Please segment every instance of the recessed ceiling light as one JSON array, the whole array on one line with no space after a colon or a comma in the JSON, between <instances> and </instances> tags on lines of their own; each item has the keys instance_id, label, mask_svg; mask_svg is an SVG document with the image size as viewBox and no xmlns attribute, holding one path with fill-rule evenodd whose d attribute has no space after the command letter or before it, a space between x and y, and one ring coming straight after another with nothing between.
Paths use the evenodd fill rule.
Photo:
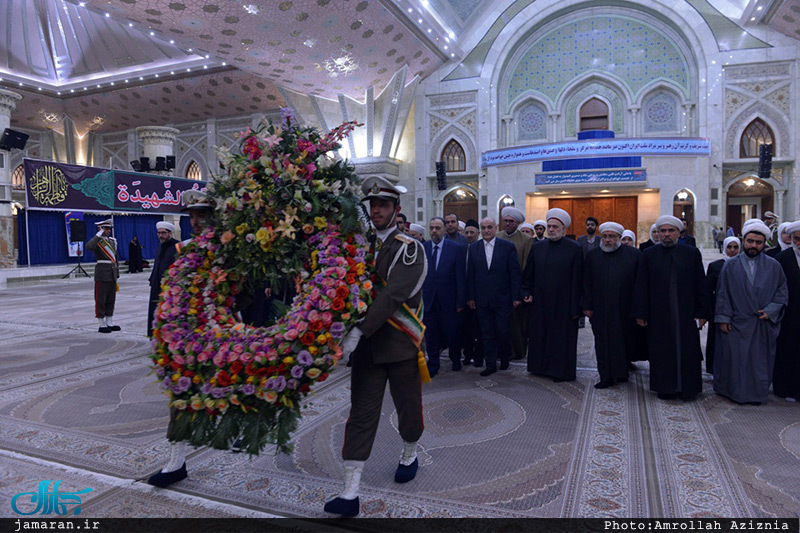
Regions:
<instances>
[{"instance_id":1,"label":"recessed ceiling light","mask_svg":"<svg viewBox=\"0 0 800 533\"><path fill-rule=\"evenodd\" d=\"M133 23L131 22L129 22L128 25L129 27L133 27Z\"/></svg>"},{"instance_id":2,"label":"recessed ceiling light","mask_svg":"<svg viewBox=\"0 0 800 533\"><path fill-rule=\"evenodd\" d=\"M423 21L421 18L419 20L418 18L418 23L420 23L420 25Z\"/></svg>"},{"instance_id":3,"label":"recessed ceiling light","mask_svg":"<svg viewBox=\"0 0 800 533\"><path fill-rule=\"evenodd\" d=\"M754 21L757 19L755 17L750 17L752 18L749 20Z\"/></svg>"},{"instance_id":4,"label":"recessed ceiling light","mask_svg":"<svg viewBox=\"0 0 800 533\"><path fill-rule=\"evenodd\" d=\"M207 53L205 56L206 59L209 59L210 57L209 53L208 55Z\"/></svg>"},{"instance_id":5,"label":"recessed ceiling light","mask_svg":"<svg viewBox=\"0 0 800 533\"><path fill-rule=\"evenodd\" d=\"M127 79L125 79L124 82L127 83L130 81Z\"/></svg>"},{"instance_id":6,"label":"recessed ceiling light","mask_svg":"<svg viewBox=\"0 0 800 533\"><path fill-rule=\"evenodd\" d=\"M173 75L176 73L174 71L170 71L170 74Z\"/></svg>"},{"instance_id":7,"label":"recessed ceiling light","mask_svg":"<svg viewBox=\"0 0 800 533\"><path fill-rule=\"evenodd\" d=\"M36 90L40 91L43 89L40 87Z\"/></svg>"},{"instance_id":8,"label":"recessed ceiling light","mask_svg":"<svg viewBox=\"0 0 800 533\"><path fill-rule=\"evenodd\" d=\"M110 14L106 12L104 15L107 19L108 18L110 17Z\"/></svg>"},{"instance_id":9,"label":"recessed ceiling light","mask_svg":"<svg viewBox=\"0 0 800 533\"><path fill-rule=\"evenodd\" d=\"M408 12L411 13L413 12L413 9L412 8L408 8Z\"/></svg>"},{"instance_id":10,"label":"recessed ceiling light","mask_svg":"<svg viewBox=\"0 0 800 533\"><path fill-rule=\"evenodd\" d=\"M207 65L204 65L203 68L206 69L208 68Z\"/></svg>"},{"instance_id":11,"label":"recessed ceiling light","mask_svg":"<svg viewBox=\"0 0 800 533\"><path fill-rule=\"evenodd\" d=\"M145 77L140 76L139 79L140 81L145 79L143 78Z\"/></svg>"},{"instance_id":12,"label":"recessed ceiling light","mask_svg":"<svg viewBox=\"0 0 800 533\"><path fill-rule=\"evenodd\" d=\"M99 84L98 83L97 88L101 88L101 85Z\"/></svg>"},{"instance_id":13,"label":"recessed ceiling light","mask_svg":"<svg viewBox=\"0 0 800 533\"><path fill-rule=\"evenodd\" d=\"M75 92L74 89L70 89L70 92L73 93Z\"/></svg>"},{"instance_id":14,"label":"recessed ceiling light","mask_svg":"<svg viewBox=\"0 0 800 533\"><path fill-rule=\"evenodd\" d=\"M757 9L759 11L761 11L763 8L763 6L758 6Z\"/></svg>"},{"instance_id":15,"label":"recessed ceiling light","mask_svg":"<svg viewBox=\"0 0 800 533\"><path fill-rule=\"evenodd\" d=\"M445 44L444 49L447 50L448 48L447 44L446 46Z\"/></svg>"},{"instance_id":16,"label":"recessed ceiling light","mask_svg":"<svg viewBox=\"0 0 800 533\"><path fill-rule=\"evenodd\" d=\"M453 53L450 54L452 58L453 57L456 55Z\"/></svg>"},{"instance_id":17,"label":"recessed ceiling light","mask_svg":"<svg viewBox=\"0 0 800 533\"><path fill-rule=\"evenodd\" d=\"M19 86L23 86L23 83L21 82L19 82Z\"/></svg>"},{"instance_id":18,"label":"recessed ceiling light","mask_svg":"<svg viewBox=\"0 0 800 533\"><path fill-rule=\"evenodd\" d=\"M189 68L186 69L187 72L191 72L191 69Z\"/></svg>"},{"instance_id":19,"label":"recessed ceiling light","mask_svg":"<svg viewBox=\"0 0 800 533\"><path fill-rule=\"evenodd\" d=\"M86 6L85 5L85 2L81 1L80 3L79 1L79 6L82 7Z\"/></svg>"},{"instance_id":20,"label":"recessed ceiling light","mask_svg":"<svg viewBox=\"0 0 800 533\"><path fill-rule=\"evenodd\" d=\"M193 51L193 48L189 48L188 51L191 52Z\"/></svg>"},{"instance_id":21,"label":"recessed ceiling light","mask_svg":"<svg viewBox=\"0 0 800 533\"><path fill-rule=\"evenodd\" d=\"M115 82L111 81L113 82L110 82L110 85L113 86L115 85Z\"/></svg>"},{"instance_id":22,"label":"recessed ceiling light","mask_svg":"<svg viewBox=\"0 0 800 533\"><path fill-rule=\"evenodd\" d=\"M224 62L223 61L222 66L226 66L227 64L228 63Z\"/></svg>"},{"instance_id":23,"label":"recessed ceiling light","mask_svg":"<svg viewBox=\"0 0 800 533\"><path fill-rule=\"evenodd\" d=\"M174 44L174 40L170 40L169 42L170 44Z\"/></svg>"},{"instance_id":24,"label":"recessed ceiling light","mask_svg":"<svg viewBox=\"0 0 800 533\"><path fill-rule=\"evenodd\" d=\"M448 35L451 39L455 39L455 35L454 32L450 31Z\"/></svg>"},{"instance_id":25,"label":"recessed ceiling light","mask_svg":"<svg viewBox=\"0 0 800 533\"><path fill-rule=\"evenodd\" d=\"M427 31L429 33L433 32L431 31L433 30L429 28Z\"/></svg>"},{"instance_id":26,"label":"recessed ceiling light","mask_svg":"<svg viewBox=\"0 0 800 533\"><path fill-rule=\"evenodd\" d=\"M155 74L155 76L153 77L158 78L159 76L159 74Z\"/></svg>"},{"instance_id":27,"label":"recessed ceiling light","mask_svg":"<svg viewBox=\"0 0 800 533\"><path fill-rule=\"evenodd\" d=\"M61 95L61 94L60 90L58 93L57 91L57 95Z\"/></svg>"}]
</instances>

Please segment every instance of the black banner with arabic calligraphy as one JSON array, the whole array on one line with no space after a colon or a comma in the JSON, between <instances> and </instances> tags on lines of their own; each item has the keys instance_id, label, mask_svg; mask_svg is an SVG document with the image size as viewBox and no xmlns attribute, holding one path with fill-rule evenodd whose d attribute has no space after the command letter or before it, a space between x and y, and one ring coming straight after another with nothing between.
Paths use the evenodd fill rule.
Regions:
<instances>
[{"instance_id":1,"label":"black banner with arabic calligraphy","mask_svg":"<svg viewBox=\"0 0 800 533\"><path fill-rule=\"evenodd\" d=\"M181 194L190 189L205 191L207 183L200 181L132 172L58 163L29 159L24 159L28 209L132 212L141 213L179 213L181 209Z\"/></svg>"}]
</instances>

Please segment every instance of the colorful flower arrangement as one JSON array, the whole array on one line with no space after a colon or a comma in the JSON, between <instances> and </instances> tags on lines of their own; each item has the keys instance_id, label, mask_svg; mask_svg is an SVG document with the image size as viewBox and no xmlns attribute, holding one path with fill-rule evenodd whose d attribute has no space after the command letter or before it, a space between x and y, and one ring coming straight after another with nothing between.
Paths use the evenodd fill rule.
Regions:
<instances>
[{"instance_id":1,"label":"colorful flower arrangement","mask_svg":"<svg viewBox=\"0 0 800 533\"><path fill-rule=\"evenodd\" d=\"M226 450L237 437L246 451L256 455L269 443L285 453L291 449L290 438L301 417L301 402L317 382L325 381L341 356L339 341L365 312L375 294L368 245L359 223L358 179L349 166L326 156L357 124L348 122L324 136L314 129L297 127L287 113L281 127L266 123L261 130L244 132L240 144L241 154L220 150L220 157L228 172L211 186L216 211L211 225L184 248L165 277L154 332L154 367L170 400L169 406L177 411L173 439ZM288 314L271 327L255 328L239 322L235 309L237 297L247 291L248 285L266 280L275 285L288 276L294 277L299 290Z\"/></svg>"}]
</instances>

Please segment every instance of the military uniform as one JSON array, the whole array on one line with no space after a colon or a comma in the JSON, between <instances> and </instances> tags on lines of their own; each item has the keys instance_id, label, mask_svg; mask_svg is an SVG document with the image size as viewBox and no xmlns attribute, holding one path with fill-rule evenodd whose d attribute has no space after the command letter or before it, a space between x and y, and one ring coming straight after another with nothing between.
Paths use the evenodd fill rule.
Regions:
<instances>
[{"instance_id":1,"label":"military uniform","mask_svg":"<svg viewBox=\"0 0 800 533\"><path fill-rule=\"evenodd\" d=\"M398 415L398 429L403 441L403 450L395 475L395 482L404 483L415 478L418 466L417 442L424 429L422 411L421 382L429 379L424 360L420 362L420 343L424 332L419 311L422 301L421 291L427 272L426 254L420 242L397 231L394 212L384 228L378 231L375 245L377 274L384 283L360 323L341 342L345 357L351 351L351 411L346 425L342 453L344 461L344 489L339 496L325 503L325 511L345 516L357 516L360 508L358 489L365 462L370 455L377 430L387 381ZM395 211L404 189L378 176L367 178L362 185L366 199L377 202L375 208L386 213L386 201L392 201ZM406 334L396 327L399 314L404 312Z\"/></svg>"},{"instance_id":2,"label":"military uniform","mask_svg":"<svg viewBox=\"0 0 800 533\"><path fill-rule=\"evenodd\" d=\"M117 249L118 247L116 239L112 237L104 237L96 235L86 243L86 249L92 251L96 258L97 262L94 275L95 281L95 309L96 317L100 322L100 332L106 333L121 329L115 325L109 320L113 317L117 290L117 281L119 274ZM99 228L112 227L110 219L97 224Z\"/></svg>"},{"instance_id":3,"label":"military uniform","mask_svg":"<svg viewBox=\"0 0 800 533\"><path fill-rule=\"evenodd\" d=\"M352 367L351 410L345 429L345 440L341 457L346 460L365 460L369 457L377 429L387 379L398 414L398 430L405 442L416 442L423 432L421 386L418 364L418 350L410 338L387 322L404 303L414 311L421 305L421 288L426 272L426 259L421 243L399 232L395 228L377 253L376 272L386 283L358 326L363 333L360 343L351 356Z\"/></svg>"}]
</instances>

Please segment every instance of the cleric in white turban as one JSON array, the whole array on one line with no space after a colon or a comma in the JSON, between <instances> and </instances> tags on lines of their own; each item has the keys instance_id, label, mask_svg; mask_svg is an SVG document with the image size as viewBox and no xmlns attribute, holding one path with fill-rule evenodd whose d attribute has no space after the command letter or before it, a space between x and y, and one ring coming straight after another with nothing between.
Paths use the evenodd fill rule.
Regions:
<instances>
[{"instance_id":1,"label":"cleric in white turban","mask_svg":"<svg viewBox=\"0 0 800 533\"><path fill-rule=\"evenodd\" d=\"M546 216L546 220L556 219L562 223L565 229L569 229L571 222L571 218L569 214L564 210L559 208L552 208L547 212Z\"/></svg>"},{"instance_id":2,"label":"cleric in white turban","mask_svg":"<svg viewBox=\"0 0 800 533\"><path fill-rule=\"evenodd\" d=\"M636 354L637 327L630 314L634 287L641 251L629 246L622 246L621 238L627 230L617 222L605 222L598 227L601 241L599 247L591 250L586 254L584 265L584 280L583 313L590 318L595 341L595 352L600 380L594 387L601 389L628 381L629 361L641 359L641 354Z\"/></svg>"},{"instance_id":3,"label":"cleric in white turban","mask_svg":"<svg viewBox=\"0 0 800 533\"><path fill-rule=\"evenodd\" d=\"M787 226L785 230L792 238L792 246L779 254L776 258L780 264L788 281L789 302L781 324L781 330L777 342L777 353L773 375L773 391L775 395L783 398L796 400L800 399L800 364L798 364L798 346L800 346L800 221L795 221Z\"/></svg>"},{"instance_id":4,"label":"cleric in white turban","mask_svg":"<svg viewBox=\"0 0 800 533\"><path fill-rule=\"evenodd\" d=\"M548 225L547 240L540 241L532 247L523 276L523 293L526 302L531 303L529 316L528 371L534 374L549 377L556 381L575 381L577 352L578 318L583 315L580 303L583 280L583 250L575 240L564 238L572 219L566 211L557 208L548 210L546 217Z\"/></svg>"},{"instance_id":5,"label":"cleric in white turban","mask_svg":"<svg viewBox=\"0 0 800 533\"><path fill-rule=\"evenodd\" d=\"M156 223L157 230L166 230L170 232L170 233L174 233L175 229L175 225L171 223L166 221L160 221Z\"/></svg>"},{"instance_id":6,"label":"cleric in white turban","mask_svg":"<svg viewBox=\"0 0 800 533\"><path fill-rule=\"evenodd\" d=\"M502 209L502 216L503 218L507 217L511 217L515 219L517 223L521 223L525 221L525 216L523 212L519 209L511 206L507 206Z\"/></svg>"},{"instance_id":7,"label":"cleric in white turban","mask_svg":"<svg viewBox=\"0 0 800 533\"><path fill-rule=\"evenodd\" d=\"M546 221L541 219L537 219L533 225L535 234L534 237L537 241L543 240L545 237L546 225L547 227Z\"/></svg>"},{"instance_id":8,"label":"cleric in white turban","mask_svg":"<svg viewBox=\"0 0 800 533\"><path fill-rule=\"evenodd\" d=\"M425 230L423 226L412 222L409 226L409 235L414 238L420 241L424 241L424 234Z\"/></svg>"},{"instance_id":9,"label":"cleric in white turban","mask_svg":"<svg viewBox=\"0 0 800 533\"><path fill-rule=\"evenodd\" d=\"M662 226L667 225L675 227L679 232L684 229L683 222L678 218L672 215L662 215L657 219L655 224L657 229L660 230Z\"/></svg>"}]
</instances>

